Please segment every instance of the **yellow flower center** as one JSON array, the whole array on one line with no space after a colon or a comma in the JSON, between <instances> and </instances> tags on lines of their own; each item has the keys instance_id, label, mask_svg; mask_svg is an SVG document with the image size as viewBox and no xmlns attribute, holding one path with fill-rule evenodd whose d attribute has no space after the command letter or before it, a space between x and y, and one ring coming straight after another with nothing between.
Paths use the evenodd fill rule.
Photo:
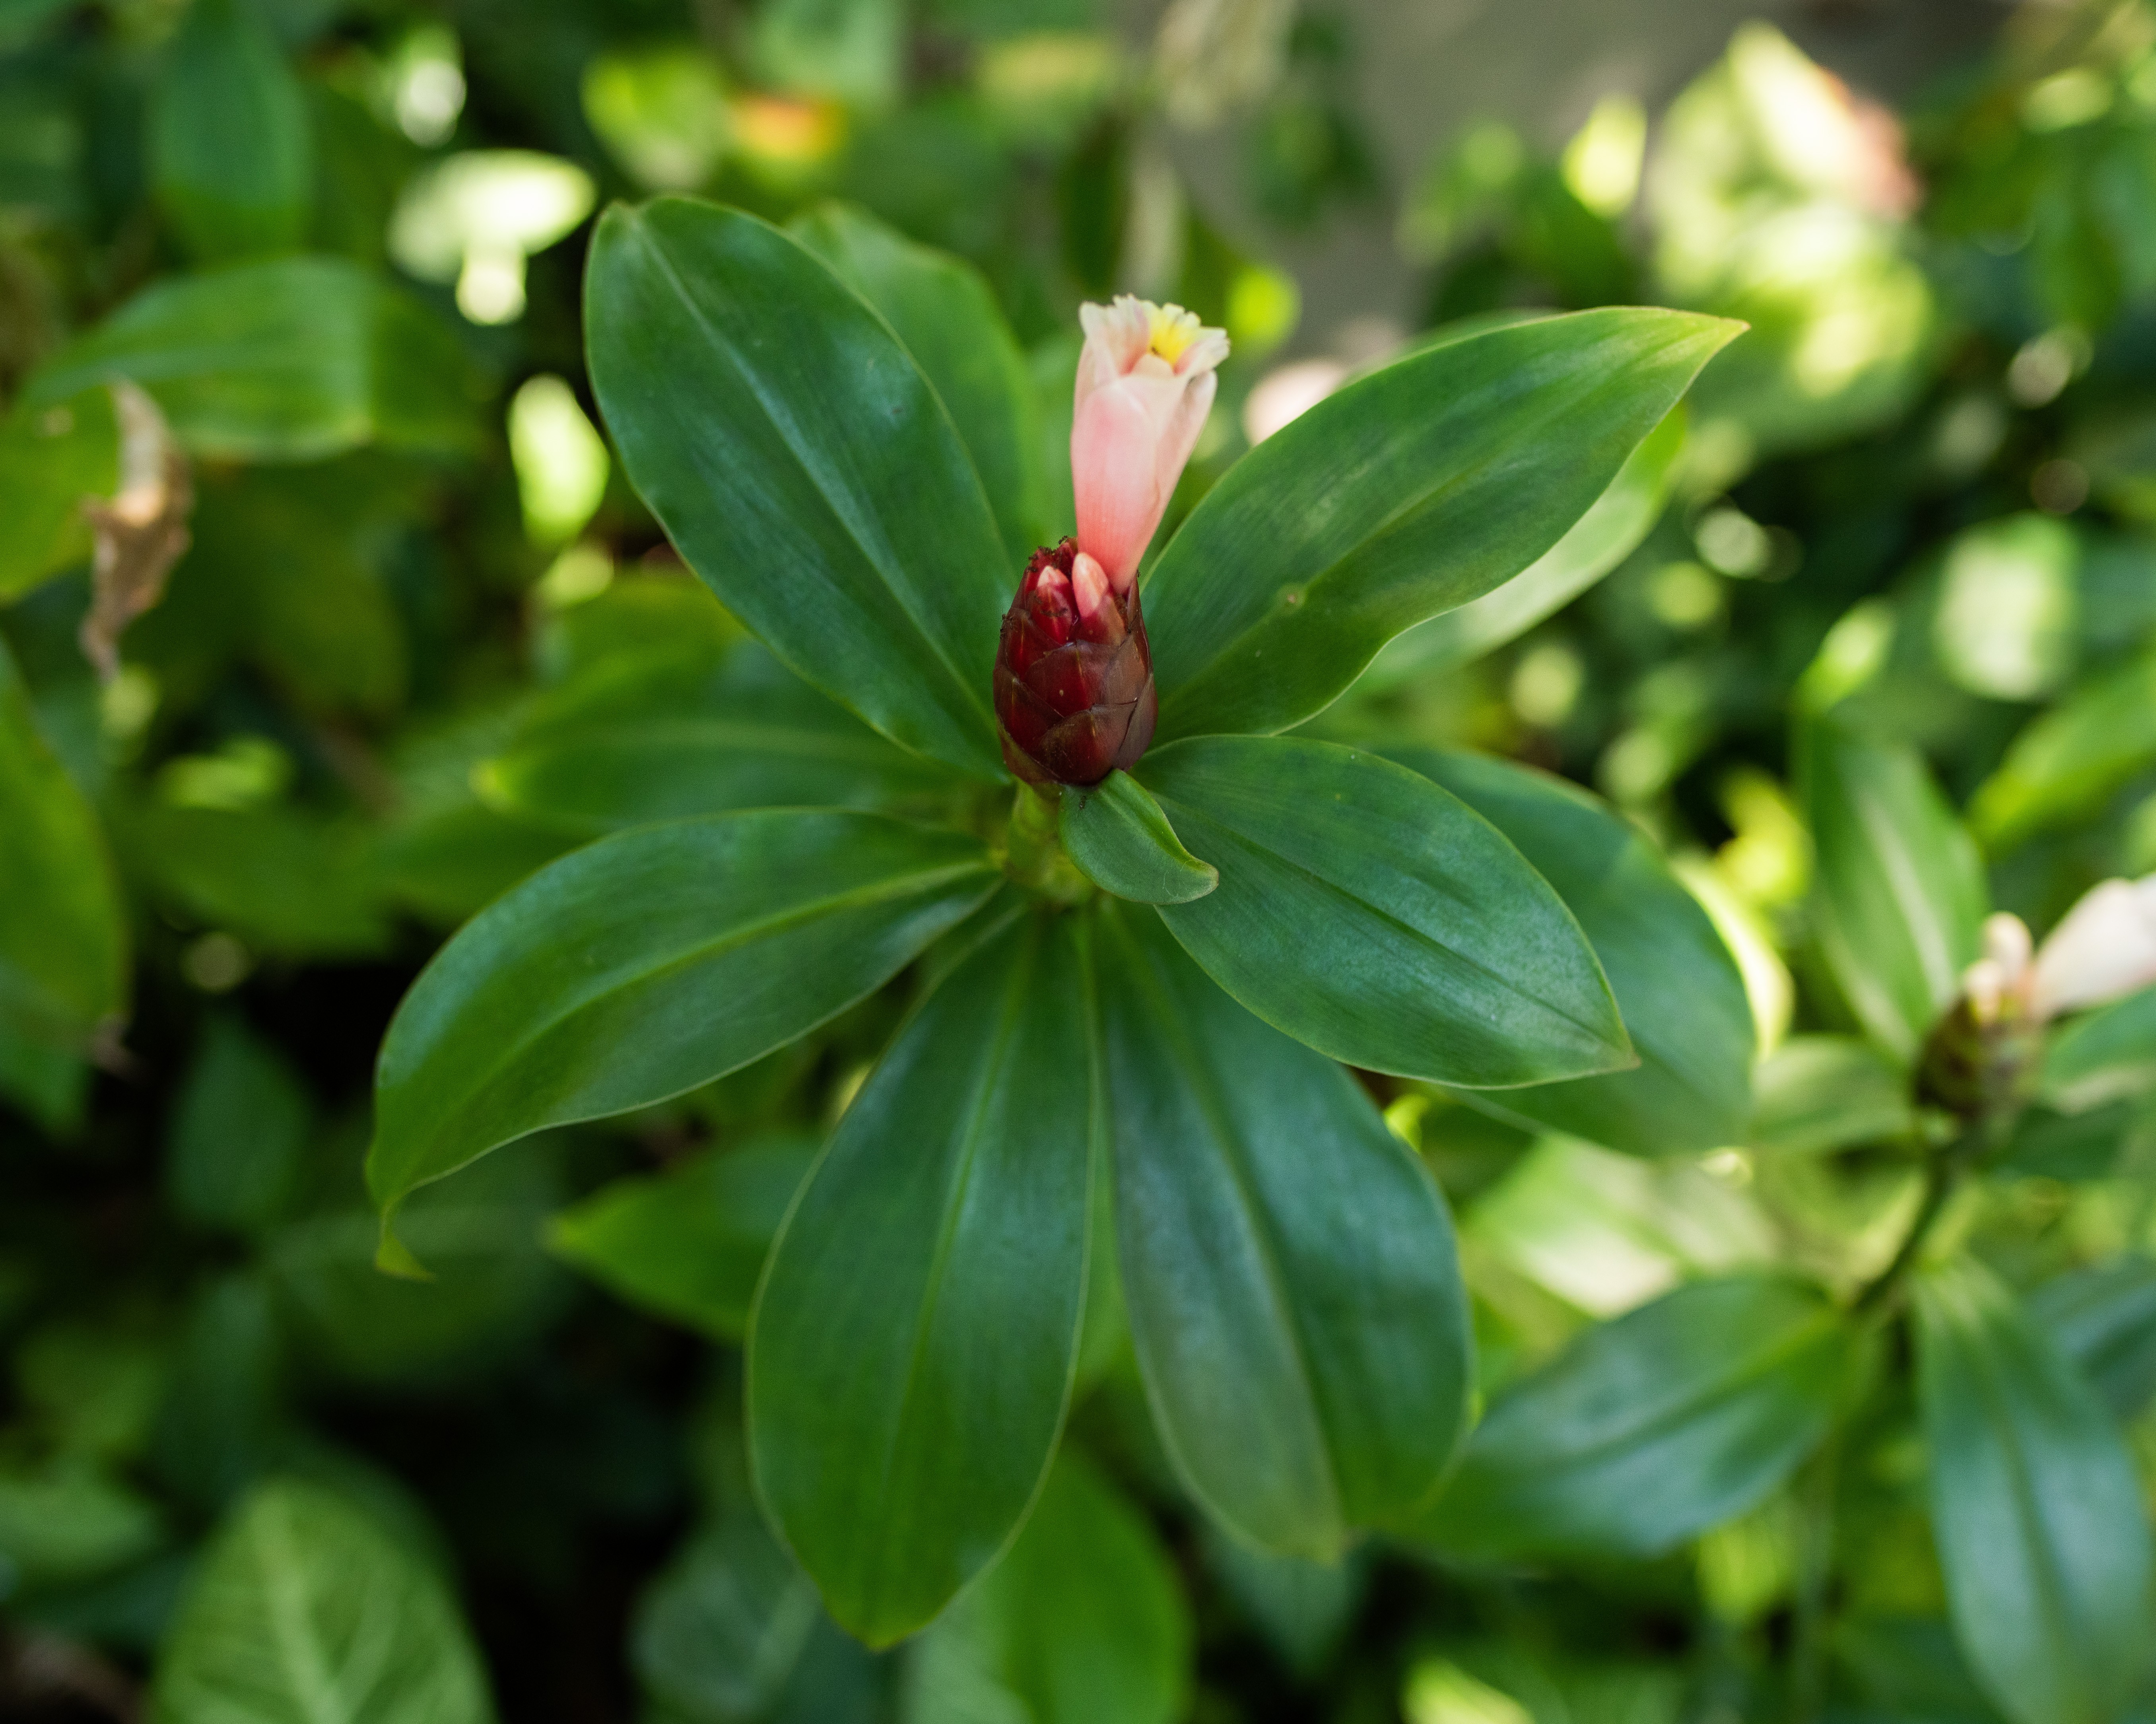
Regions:
<instances>
[{"instance_id":1,"label":"yellow flower center","mask_svg":"<svg viewBox=\"0 0 2156 1724\"><path fill-rule=\"evenodd\" d=\"M1197 315L1175 305L1158 305L1146 302L1148 321L1148 351L1172 366L1178 362L1199 336L1202 326Z\"/></svg>"}]
</instances>

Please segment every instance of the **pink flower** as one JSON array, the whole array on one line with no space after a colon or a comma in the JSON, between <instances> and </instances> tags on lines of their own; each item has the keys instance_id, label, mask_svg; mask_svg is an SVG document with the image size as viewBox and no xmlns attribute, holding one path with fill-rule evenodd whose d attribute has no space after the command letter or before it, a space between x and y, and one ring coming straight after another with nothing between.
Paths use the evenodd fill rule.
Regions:
<instances>
[{"instance_id":1,"label":"pink flower","mask_svg":"<svg viewBox=\"0 0 2156 1724\"><path fill-rule=\"evenodd\" d=\"M1173 305L1164 306L1121 295L1106 308L1088 303L1080 310L1086 340L1077 370L1071 452L1078 546L1099 562L1116 594L1127 593L1209 411L1218 382L1214 371L1229 350L1224 331L1202 326L1194 315Z\"/></svg>"}]
</instances>

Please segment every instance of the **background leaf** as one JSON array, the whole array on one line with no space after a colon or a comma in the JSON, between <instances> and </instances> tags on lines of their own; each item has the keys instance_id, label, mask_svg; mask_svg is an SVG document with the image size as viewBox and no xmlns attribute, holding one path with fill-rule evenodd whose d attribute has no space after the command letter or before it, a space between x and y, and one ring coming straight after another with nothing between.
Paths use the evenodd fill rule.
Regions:
<instances>
[{"instance_id":1,"label":"background leaf","mask_svg":"<svg viewBox=\"0 0 2156 1724\"><path fill-rule=\"evenodd\" d=\"M988 941L943 981L897 1039L841 1122L778 1241L755 1310L748 1361L751 1448L758 1494L839 1623L875 1646L919 1629L1000 1551L1024 1516L1055 1449L1070 1391L1083 1307L1097 1086L1086 935L1075 918L1030 916Z\"/></svg>"},{"instance_id":2,"label":"background leaf","mask_svg":"<svg viewBox=\"0 0 2156 1724\"><path fill-rule=\"evenodd\" d=\"M45 1043L85 1042L99 1024L124 1007L127 977L125 931L116 887L95 815L41 735L13 660L0 643L0 1027Z\"/></svg>"},{"instance_id":3,"label":"background leaf","mask_svg":"<svg viewBox=\"0 0 2156 1724\"><path fill-rule=\"evenodd\" d=\"M1816 908L1819 940L1832 972L1866 1032L1903 1060L1912 1058L1938 1015L1954 996L1964 967L1975 957L1989 894L1975 850L1914 750L1863 737L1828 716L1804 723L1799 731L1800 783L1817 854Z\"/></svg>"},{"instance_id":4,"label":"background leaf","mask_svg":"<svg viewBox=\"0 0 2156 1724\"><path fill-rule=\"evenodd\" d=\"M1948 1598L1961 1647L1989 1696L2018 1724L2092 1724L2115 1718L2131 1686L2146 1673L2150 1651L2151 1544L2147 1511L2131 1460L2107 1409L1988 1271L1965 1260L1919 1280L1916 1296L1918 1398L1931 1458L1930 1502Z\"/></svg>"},{"instance_id":5,"label":"background leaf","mask_svg":"<svg viewBox=\"0 0 2156 1724\"><path fill-rule=\"evenodd\" d=\"M1388 757L1450 791L1509 838L1577 918L1604 972L1640 1064L1634 1069L1553 1085L1536 1085L1476 1098L1481 1105L1634 1154L1656 1155L1702 1152L1740 1140L1748 1118L1754 1034L1752 1014L1738 966L1707 914L1639 830L1586 793L1550 776L1489 757L1456 752L1389 750Z\"/></svg>"},{"instance_id":6,"label":"background leaf","mask_svg":"<svg viewBox=\"0 0 2156 1724\"><path fill-rule=\"evenodd\" d=\"M656 1176L616 1179L552 1220L548 1238L555 1252L632 1304L722 1340L739 1341L745 1334L755 1291L770 1246L814 1158L817 1144L803 1135L784 1134L695 1157Z\"/></svg>"},{"instance_id":7,"label":"background leaf","mask_svg":"<svg viewBox=\"0 0 2156 1724\"><path fill-rule=\"evenodd\" d=\"M201 259L223 261L296 249L304 233L313 185L312 139L305 97L275 38L245 0L194 0L168 49L150 103L150 150L156 196L188 249Z\"/></svg>"},{"instance_id":8,"label":"background leaf","mask_svg":"<svg viewBox=\"0 0 2156 1724\"><path fill-rule=\"evenodd\" d=\"M32 376L21 399L34 409L59 405L93 386L128 377L154 397L179 442L192 454L216 459L311 460L377 440L390 448L454 452L471 444L473 372L455 338L433 315L362 268L341 259L298 256L241 264L152 284Z\"/></svg>"},{"instance_id":9,"label":"background leaf","mask_svg":"<svg viewBox=\"0 0 2156 1724\"><path fill-rule=\"evenodd\" d=\"M1417 623L1482 596L1534 562L1583 517L1738 326L1672 310L1604 309L1502 328L1392 363L1322 402L1244 458L1201 503L1160 557L1145 590L1164 740L1208 732L1282 730L1317 712L1353 681L1385 642Z\"/></svg>"},{"instance_id":10,"label":"background leaf","mask_svg":"<svg viewBox=\"0 0 2156 1724\"><path fill-rule=\"evenodd\" d=\"M2034 1289L2026 1299L2028 1315L2049 1334L2059 1353L2075 1365L2120 1421L2134 1419L2156 1395L2156 1259L2132 1249L2111 1260L2059 1275Z\"/></svg>"},{"instance_id":11,"label":"background leaf","mask_svg":"<svg viewBox=\"0 0 2156 1724\"><path fill-rule=\"evenodd\" d=\"M826 203L795 218L787 229L890 324L940 398L960 434L997 519L1015 590L1018 571L1048 536L1040 469L1040 436L1026 361L986 280L973 264L912 242L860 208Z\"/></svg>"},{"instance_id":12,"label":"background leaf","mask_svg":"<svg viewBox=\"0 0 2156 1724\"><path fill-rule=\"evenodd\" d=\"M384 1041L377 1076L376 1138L368 1158L368 1188L386 1212L415 1187L540 1127L623 1111L681 1092L782 1045L879 985L988 895L994 878L973 840L862 814L778 810L717 816L619 833L542 870L476 917L438 955L403 1001Z\"/></svg>"},{"instance_id":13,"label":"background leaf","mask_svg":"<svg viewBox=\"0 0 2156 1724\"><path fill-rule=\"evenodd\" d=\"M988 695L999 618L1016 583L980 485L948 414L891 329L799 245L751 216L686 199L608 211L591 250L585 313L593 383L628 474L691 567L789 665L905 746L983 777L1002 776Z\"/></svg>"},{"instance_id":14,"label":"background leaf","mask_svg":"<svg viewBox=\"0 0 2156 1724\"><path fill-rule=\"evenodd\" d=\"M223 1724L242 1718L264 1724L484 1724L494 1716L480 1664L453 1600L432 1570L395 1544L367 1516L319 1486L285 1480L262 1486L236 1508L202 1562L158 1660L153 1686L157 1717L169 1724Z\"/></svg>"},{"instance_id":15,"label":"background leaf","mask_svg":"<svg viewBox=\"0 0 2156 1724\"><path fill-rule=\"evenodd\" d=\"M1193 1629L1172 1560L1142 1512L1076 1450L1066 1448L1055 1464L1031 1516L1009 1552L912 1650L901 1716L904 1724L968 1724L985 1716L1020 1716L1032 1724L1086 1724L1110 1717L1120 1724L1172 1724L1183 1716L1190 1681Z\"/></svg>"},{"instance_id":16,"label":"background leaf","mask_svg":"<svg viewBox=\"0 0 2156 1724\"><path fill-rule=\"evenodd\" d=\"M823 1617L814 1588L749 1504L741 1505L693 1538L647 1590L639 1604L631 1633L631 1657L642 1687L661 1707L685 1720L749 1721L764 1716L781 1696Z\"/></svg>"},{"instance_id":17,"label":"background leaf","mask_svg":"<svg viewBox=\"0 0 2156 1724\"><path fill-rule=\"evenodd\" d=\"M589 834L688 816L766 806L839 807L889 810L935 798L951 781L937 766L900 749L780 665L758 643L742 641L721 656L696 650L612 657L538 702L504 752L479 768L478 784L490 806L562 829Z\"/></svg>"},{"instance_id":18,"label":"background leaf","mask_svg":"<svg viewBox=\"0 0 2156 1724\"><path fill-rule=\"evenodd\" d=\"M2046 1049L2040 1087L2046 1100L2069 1112L2078 1112L2156 1087L2156 988L2144 989L2095 1010L2072 1017L2052 1034Z\"/></svg>"},{"instance_id":19,"label":"background leaf","mask_svg":"<svg viewBox=\"0 0 2156 1724\"><path fill-rule=\"evenodd\" d=\"M1236 1534L1269 1550L1327 1560L1338 1555L1348 1529L1398 1520L1432 1492L1462 1433L1471 1346L1449 1216L1436 1186L1344 1071L1247 1013L1217 989L1143 910L1111 914L1102 981L1114 1134L1119 1261L1132 1334L1160 1439L1199 1503Z\"/></svg>"},{"instance_id":20,"label":"background leaf","mask_svg":"<svg viewBox=\"0 0 2156 1724\"><path fill-rule=\"evenodd\" d=\"M1553 1362L1505 1392L1491 1408L1439 1500L1412 1523L1412 1535L1459 1556L1505 1558L1529 1554L1643 1557L1656 1554L1758 1504L1786 1478L1825 1436L1850 1365L1853 1337L1845 1321L1814 1288L1763 1273L1694 1283L1584 1334Z\"/></svg>"},{"instance_id":21,"label":"background leaf","mask_svg":"<svg viewBox=\"0 0 2156 1724\"><path fill-rule=\"evenodd\" d=\"M1214 894L1162 911L1168 927L1216 982L1268 1022L1335 1058L1371 1069L1471 1085L1510 1085L1610 1069L1629 1061L1624 1029L1593 951L1560 899L1494 827L1446 790L1375 754L1297 738L1199 738L1147 755L1139 772L1183 840L1220 872Z\"/></svg>"}]
</instances>

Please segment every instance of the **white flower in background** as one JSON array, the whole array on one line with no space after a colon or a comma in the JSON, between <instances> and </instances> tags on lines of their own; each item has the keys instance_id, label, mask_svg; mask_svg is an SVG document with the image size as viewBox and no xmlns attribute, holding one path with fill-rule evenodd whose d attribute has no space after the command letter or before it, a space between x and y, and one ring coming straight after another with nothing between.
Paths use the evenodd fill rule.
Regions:
<instances>
[{"instance_id":1,"label":"white flower in background","mask_svg":"<svg viewBox=\"0 0 2156 1724\"><path fill-rule=\"evenodd\" d=\"M2038 949L2019 917L2003 913L1989 918L1984 929L1984 955L1964 972L1963 991L1979 1024L1994 1023L2010 1011L2043 1022L2066 1012L2109 1003L2156 983L2156 874L2134 882L2116 878L2099 884L2074 905Z\"/></svg>"}]
</instances>

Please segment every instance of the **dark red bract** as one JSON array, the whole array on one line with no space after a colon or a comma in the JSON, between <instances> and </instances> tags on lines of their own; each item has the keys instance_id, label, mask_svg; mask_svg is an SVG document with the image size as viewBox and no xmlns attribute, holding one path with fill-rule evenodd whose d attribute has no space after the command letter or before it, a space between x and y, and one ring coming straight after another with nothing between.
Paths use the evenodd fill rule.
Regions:
<instances>
[{"instance_id":1,"label":"dark red bract","mask_svg":"<svg viewBox=\"0 0 2156 1724\"><path fill-rule=\"evenodd\" d=\"M994 678L994 700L1004 759L1014 772L1029 782L1091 785L1139 759L1152 739L1157 715L1157 699L1137 587L1121 598L1112 593L1091 618L1081 618L1071 600L1069 582L1077 550L1075 539L1035 552L1003 625ZM1067 578L1041 587L1042 577L1052 568Z\"/></svg>"}]
</instances>

